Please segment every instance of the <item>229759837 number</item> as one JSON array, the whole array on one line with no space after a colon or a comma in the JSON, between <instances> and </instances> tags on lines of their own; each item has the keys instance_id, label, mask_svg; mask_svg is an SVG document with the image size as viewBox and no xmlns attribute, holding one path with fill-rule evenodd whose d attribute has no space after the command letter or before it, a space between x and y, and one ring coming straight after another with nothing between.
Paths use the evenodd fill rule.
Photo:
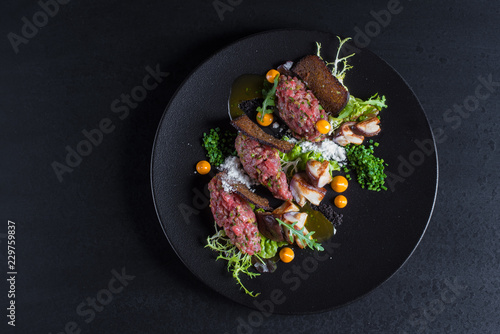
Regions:
<instances>
[{"instance_id":1,"label":"229759837 number","mask_svg":"<svg viewBox=\"0 0 500 334\"><path fill-rule=\"evenodd\" d=\"M7 243L8 245L7 249L8 261L8 266L9 270L14 271L15 269L15 222L13 222L9 220L8 223L8 239Z\"/></svg>"}]
</instances>

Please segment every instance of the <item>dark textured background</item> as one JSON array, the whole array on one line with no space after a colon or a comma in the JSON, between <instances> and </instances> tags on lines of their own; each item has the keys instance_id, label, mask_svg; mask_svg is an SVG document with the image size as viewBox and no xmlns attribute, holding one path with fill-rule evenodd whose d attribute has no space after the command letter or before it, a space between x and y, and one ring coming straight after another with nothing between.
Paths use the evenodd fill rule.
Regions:
<instances>
[{"instance_id":1,"label":"dark textured background","mask_svg":"<svg viewBox=\"0 0 500 334\"><path fill-rule=\"evenodd\" d=\"M226 44L253 33L278 28L318 29L350 37L374 19L369 12L387 9L387 1L336 2L328 1L232 1L232 8L221 21L211 1L70 1L15 54L6 34L12 32L20 35L24 16L30 19L41 7L36 1L3 1L1 18L0 67L1 156L0 197L1 208L0 243L1 272L5 272L7 219L16 221L17 254L16 331L6 325L7 318L2 314L1 332L34 333L59 333L73 320L83 333L186 333L190 332L245 333L238 319L247 321L252 311L216 294L196 279L175 256L159 226L150 194L149 173L150 153L155 131L163 111L176 88L199 63ZM479 75L500 82L500 6L495 1L401 1L402 11L369 42L368 48L389 62L407 81L421 101L436 133L444 133L438 146L440 175L439 190L433 218L420 245L402 269L373 293L341 309L310 316L272 316L247 332L428 333L497 333L500 326L500 293L498 203L498 135L500 87L494 87L490 97L479 101L477 108L462 116L446 110L469 101L480 84ZM66 144L74 148L83 137L81 130L96 128L102 118L110 118L116 128L60 183L51 168L52 161L64 161ZM147 66L157 66L171 75L122 121L111 111L110 103L142 82ZM109 284L112 269L136 276L90 323L76 313L76 307L88 297L94 297ZM5 280L0 284L1 308L7 307Z\"/></svg>"}]
</instances>

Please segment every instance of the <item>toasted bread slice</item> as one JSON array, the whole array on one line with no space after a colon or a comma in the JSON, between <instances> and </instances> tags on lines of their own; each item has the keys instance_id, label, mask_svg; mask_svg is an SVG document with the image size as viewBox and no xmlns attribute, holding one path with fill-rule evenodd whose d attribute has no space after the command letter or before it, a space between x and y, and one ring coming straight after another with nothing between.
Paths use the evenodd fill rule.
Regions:
<instances>
[{"instance_id":1,"label":"toasted bread slice","mask_svg":"<svg viewBox=\"0 0 500 334\"><path fill-rule=\"evenodd\" d=\"M234 191L241 197L251 203L255 205L256 207L261 208L267 211L269 211L273 210L273 208L269 206L269 202L267 199L260 196L256 194L251 191L244 185L240 183L237 183L233 185Z\"/></svg>"},{"instance_id":2,"label":"toasted bread slice","mask_svg":"<svg viewBox=\"0 0 500 334\"><path fill-rule=\"evenodd\" d=\"M280 140L266 133L246 115L243 115L231 121L231 123L237 130L241 132L262 144L275 148L282 152L286 153L292 150L295 145L284 140Z\"/></svg>"},{"instance_id":3,"label":"toasted bread slice","mask_svg":"<svg viewBox=\"0 0 500 334\"><path fill-rule=\"evenodd\" d=\"M293 66L292 71L299 76L312 91L326 112L336 115L343 109L349 100L349 93L346 89L331 72L326 65L324 61L315 55L308 55L303 58Z\"/></svg>"}]
</instances>

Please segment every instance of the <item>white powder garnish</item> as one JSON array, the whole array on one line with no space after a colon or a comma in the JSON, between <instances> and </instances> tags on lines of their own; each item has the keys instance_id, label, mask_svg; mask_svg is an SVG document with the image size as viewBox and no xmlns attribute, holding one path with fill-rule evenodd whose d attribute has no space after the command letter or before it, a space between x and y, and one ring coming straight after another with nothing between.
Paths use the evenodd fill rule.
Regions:
<instances>
[{"instance_id":1,"label":"white powder garnish","mask_svg":"<svg viewBox=\"0 0 500 334\"><path fill-rule=\"evenodd\" d=\"M250 190L255 191L251 187L258 184L258 183L249 177L244 170L242 166L238 157L234 156L231 156L226 158L223 164L218 167L219 170L225 172L224 176L221 179L223 187L226 192L230 192L234 191L232 184L236 183L240 183L246 185Z\"/></svg>"},{"instance_id":2,"label":"white powder garnish","mask_svg":"<svg viewBox=\"0 0 500 334\"><path fill-rule=\"evenodd\" d=\"M279 124L276 122L275 121L272 125L273 128L275 129L279 128Z\"/></svg>"},{"instance_id":3,"label":"white powder garnish","mask_svg":"<svg viewBox=\"0 0 500 334\"><path fill-rule=\"evenodd\" d=\"M346 161L346 157L345 148L339 145L330 139L325 139L324 141L317 143L308 141L304 141L300 142L296 139L292 137L287 137L286 140L287 141L294 144L298 144L301 148L301 152L303 153L311 151L320 153L324 159L328 160L332 160L338 162L340 166L344 165Z\"/></svg>"},{"instance_id":4,"label":"white powder garnish","mask_svg":"<svg viewBox=\"0 0 500 334\"><path fill-rule=\"evenodd\" d=\"M325 160L332 160L338 162L341 167L345 164L346 157L345 148L337 144L332 140L326 139L320 143L316 143L305 141L299 144L303 152L313 151L321 154Z\"/></svg>"},{"instance_id":5,"label":"white powder garnish","mask_svg":"<svg viewBox=\"0 0 500 334\"><path fill-rule=\"evenodd\" d=\"M287 141L294 144L298 142L297 139L296 139L292 137L287 137L286 141Z\"/></svg>"}]
</instances>

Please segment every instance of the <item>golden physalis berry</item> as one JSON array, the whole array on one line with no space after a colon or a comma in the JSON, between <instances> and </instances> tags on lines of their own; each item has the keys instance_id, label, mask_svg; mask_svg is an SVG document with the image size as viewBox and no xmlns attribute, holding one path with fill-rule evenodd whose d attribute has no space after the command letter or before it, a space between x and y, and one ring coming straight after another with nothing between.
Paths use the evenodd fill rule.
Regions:
<instances>
[{"instance_id":1,"label":"golden physalis berry","mask_svg":"<svg viewBox=\"0 0 500 334\"><path fill-rule=\"evenodd\" d=\"M272 69L267 72L266 77L267 81L271 83L274 83L275 78L281 74L277 71L278 70Z\"/></svg>"},{"instance_id":2,"label":"golden physalis berry","mask_svg":"<svg viewBox=\"0 0 500 334\"><path fill-rule=\"evenodd\" d=\"M262 115L260 111L257 115L256 120L257 118L257 123L261 125L262 126L268 126L272 123L274 119L273 114L271 114L269 113L264 115L262 121L261 118Z\"/></svg>"},{"instance_id":3,"label":"golden physalis berry","mask_svg":"<svg viewBox=\"0 0 500 334\"><path fill-rule=\"evenodd\" d=\"M281 260L286 263L291 262L294 258L294 250L288 247L285 247L280 250L279 255Z\"/></svg>"},{"instance_id":4,"label":"golden physalis berry","mask_svg":"<svg viewBox=\"0 0 500 334\"><path fill-rule=\"evenodd\" d=\"M203 161L199 161L196 166L196 169L198 173L203 175L209 173L211 169L211 166L209 162L204 160Z\"/></svg>"},{"instance_id":5,"label":"golden physalis berry","mask_svg":"<svg viewBox=\"0 0 500 334\"><path fill-rule=\"evenodd\" d=\"M347 204L347 199L346 197L342 195L337 195L334 200L334 204L339 208L344 208Z\"/></svg>"},{"instance_id":6,"label":"golden physalis berry","mask_svg":"<svg viewBox=\"0 0 500 334\"><path fill-rule=\"evenodd\" d=\"M322 119L316 122L316 127L319 132L323 134L327 134L330 132L331 126L329 122L326 120Z\"/></svg>"},{"instance_id":7,"label":"golden physalis berry","mask_svg":"<svg viewBox=\"0 0 500 334\"><path fill-rule=\"evenodd\" d=\"M338 175L334 177L331 183L331 186L333 190L339 193L344 192L348 187L348 181L345 177L341 175Z\"/></svg>"}]
</instances>

